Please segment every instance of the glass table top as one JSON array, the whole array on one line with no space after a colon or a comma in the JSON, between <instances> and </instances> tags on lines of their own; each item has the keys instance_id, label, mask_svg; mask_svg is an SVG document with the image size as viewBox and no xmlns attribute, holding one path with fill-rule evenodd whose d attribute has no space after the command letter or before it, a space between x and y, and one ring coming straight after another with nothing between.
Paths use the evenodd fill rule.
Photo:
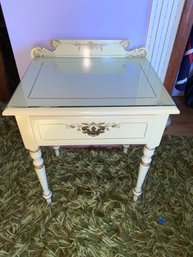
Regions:
<instances>
[{"instance_id":1,"label":"glass table top","mask_svg":"<svg viewBox=\"0 0 193 257\"><path fill-rule=\"evenodd\" d=\"M162 83L150 65L146 58L134 58L130 59L117 57L90 58L72 57L74 58L58 57L52 58L34 58L31 62L25 74L8 105L8 107L28 108L31 107L90 107L107 106L111 107L116 106L171 106L175 105L171 98L168 94Z\"/></svg>"}]
</instances>

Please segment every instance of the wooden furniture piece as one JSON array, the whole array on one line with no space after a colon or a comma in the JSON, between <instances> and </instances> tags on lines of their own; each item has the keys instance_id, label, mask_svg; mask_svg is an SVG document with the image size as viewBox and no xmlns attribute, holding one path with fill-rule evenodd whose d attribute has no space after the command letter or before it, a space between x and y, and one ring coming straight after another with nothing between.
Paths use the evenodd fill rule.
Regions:
<instances>
[{"instance_id":1,"label":"wooden furniture piece","mask_svg":"<svg viewBox=\"0 0 193 257\"><path fill-rule=\"evenodd\" d=\"M59 145L81 145L126 144L144 144L144 154L140 163L138 179L134 192L134 200L136 200L142 192L142 185L150 165L152 156L155 149L160 143L166 124L169 115L180 113L165 89L160 80L145 57L146 53L146 48L135 49L129 52L125 49L130 45L127 40L54 40L50 43L56 50L50 51L44 48L36 48L31 51L33 59L14 95L2 115L15 115L25 147L30 151L34 166L43 189L43 196L50 204L52 193L48 186L45 167L43 162L40 146L54 146L57 154L59 154Z\"/></svg>"},{"instance_id":2,"label":"wooden furniture piece","mask_svg":"<svg viewBox=\"0 0 193 257\"><path fill-rule=\"evenodd\" d=\"M164 84L169 94L172 94L172 91L175 85L176 80L183 57L184 53L193 24L193 0L186 0L185 3L180 22L175 40L169 63L167 70L166 76L165 77Z\"/></svg>"}]
</instances>

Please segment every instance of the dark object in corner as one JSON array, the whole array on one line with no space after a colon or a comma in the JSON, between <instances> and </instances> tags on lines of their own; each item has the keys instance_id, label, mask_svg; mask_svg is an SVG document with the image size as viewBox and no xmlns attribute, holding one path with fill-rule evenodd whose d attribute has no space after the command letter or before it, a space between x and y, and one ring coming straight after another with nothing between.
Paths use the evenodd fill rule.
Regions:
<instances>
[{"instance_id":1,"label":"dark object in corner","mask_svg":"<svg viewBox=\"0 0 193 257\"><path fill-rule=\"evenodd\" d=\"M191 76L188 80L185 88L184 97L184 102L186 106L193 108L193 76Z\"/></svg>"},{"instance_id":2,"label":"dark object in corner","mask_svg":"<svg viewBox=\"0 0 193 257\"><path fill-rule=\"evenodd\" d=\"M1 6L1 3L0 5L0 101L4 102L8 102L20 81L19 75L17 69L14 56L11 45L6 25Z\"/></svg>"}]
</instances>

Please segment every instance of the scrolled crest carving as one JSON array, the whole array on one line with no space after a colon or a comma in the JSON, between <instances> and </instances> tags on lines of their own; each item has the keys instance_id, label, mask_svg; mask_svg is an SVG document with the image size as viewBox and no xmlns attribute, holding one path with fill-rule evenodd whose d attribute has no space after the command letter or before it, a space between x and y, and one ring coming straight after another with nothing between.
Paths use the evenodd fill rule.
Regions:
<instances>
[{"instance_id":1,"label":"scrolled crest carving","mask_svg":"<svg viewBox=\"0 0 193 257\"><path fill-rule=\"evenodd\" d=\"M147 55L147 49L144 47L140 47L142 48L137 48L127 52L125 56L125 57L129 58L138 57L146 57Z\"/></svg>"},{"instance_id":2,"label":"scrolled crest carving","mask_svg":"<svg viewBox=\"0 0 193 257\"><path fill-rule=\"evenodd\" d=\"M127 39L119 40L63 40L55 39L51 41L51 46L55 49L52 51L50 51L45 48L35 47L37 48L32 49L31 54L31 58L38 57L73 57L102 57L109 56L107 57L116 56L129 58L138 57L146 57L147 53L147 49L144 47L138 48L131 50L127 50L131 43Z\"/></svg>"},{"instance_id":3,"label":"scrolled crest carving","mask_svg":"<svg viewBox=\"0 0 193 257\"><path fill-rule=\"evenodd\" d=\"M126 48L130 46L130 42L127 40L122 40L120 43L121 47Z\"/></svg>"},{"instance_id":4,"label":"scrolled crest carving","mask_svg":"<svg viewBox=\"0 0 193 257\"><path fill-rule=\"evenodd\" d=\"M61 43L61 41L57 39L53 39L50 44L52 44L50 45L54 48L57 48Z\"/></svg>"},{"instance_id":5,"label":"scrolled crest carving","mask_svg":"<svg viewBox=\"0 0 193 257\"><path fill-rule=\"evenodd\" d=\"M32 58L37 57L54 57L56 56L55 53L48 50L44 48L37 47L33 49L32 48L31 55Z\"/></svg>"}]
</instances>

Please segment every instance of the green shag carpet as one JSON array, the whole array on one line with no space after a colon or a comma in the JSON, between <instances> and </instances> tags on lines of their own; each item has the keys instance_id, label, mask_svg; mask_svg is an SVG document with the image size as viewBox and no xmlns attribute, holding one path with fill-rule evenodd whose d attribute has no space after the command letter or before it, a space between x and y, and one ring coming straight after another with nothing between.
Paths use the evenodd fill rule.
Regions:
<instances>
[{"instance_id":1,"label":"green shag carpet","mask_svg":"<svg viewBox=\"0 0 193 257\"><path fill-rule=\"evenodd\" d=\"M75 149L63 148L58 158L55 157L53 149L49 147L42 148L50 187L53 192L53 203L48 206L42 196L42 192L29 155L23 146L14 118L0 116L0 256L23 257L128 257L164 257L193 256L193 137L164 137L154 156L151 167L144 185L144 191L138 202L134 203L132 199L132 191L136 182L139 162L142 155L142 147L132 145L129 149L128 154L124 154L122 148ZM163 222L158 222L161 217Z\"/></svg>"}]
</instances>

